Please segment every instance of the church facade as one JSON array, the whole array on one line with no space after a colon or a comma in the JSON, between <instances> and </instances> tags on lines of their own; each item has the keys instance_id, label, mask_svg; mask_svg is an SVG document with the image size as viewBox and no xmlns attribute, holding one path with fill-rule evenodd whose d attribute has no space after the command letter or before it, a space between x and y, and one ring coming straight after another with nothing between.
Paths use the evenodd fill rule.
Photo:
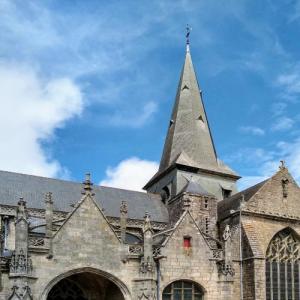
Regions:
<instances>
[{"instance_id":1,"label":"church facade","mask_svg":"<svg viewBox=\"0 0 300 300\"><path fill-rule=\"evenodd\" d=\"M34 299L45 300L224 300L236 299L259 300L300 299L300 204L300 189L283 163L272 177L241 192L237 192L236 183L240 176L218 159L193 64L188 44L159 169L145 186L146 193L92 185L89 173L82 184L73 182L2 171L0 173L1 255L0 290L0 300Z\"/></svg>"}]
</instances>

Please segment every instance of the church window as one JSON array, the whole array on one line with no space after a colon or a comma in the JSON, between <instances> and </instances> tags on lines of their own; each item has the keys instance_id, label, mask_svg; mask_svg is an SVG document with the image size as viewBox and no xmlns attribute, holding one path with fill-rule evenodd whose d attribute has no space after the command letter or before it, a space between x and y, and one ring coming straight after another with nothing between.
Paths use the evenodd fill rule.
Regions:
<instances>
[{"instance_id":1,"label":"church window","mask_svg":"<svg viewBox=\"0 0 300 300\"><path fill-rule=\"evenodd\" d=\"M222 188L222 192L224 200L225 198L229 198L231 195L232 190L231 192L231 190Z\"/></svg>"},{"instance_id":2,"label":"church window","mask_svg":"<svg viewBox=\"0 0 300 300\"><path fill-rule=\"evenodd\" d=\"M166 204L168 199L170 198L170 191L168 187L166 186L162 189L161 194L162 200L164 204Z\"/></svg>"},{"instance_id":3,"label":"church window","mask_svg":"<svg viewBox=\"0 0 300 300\"><path fill-rule=\"evenodd\" d=\"M266 268L265 272L266 280L266 300L272 300L286 299L293 300L300 299L299 282L300 247L300 239L289 229L284 229L275 235L268 247L266 255Z\"/></svg>"},{"instance_id":4,"label":"church window","mask_svg":"<svg viewBox=\"0 0 300 300\"><path fill-rule=\"evenodd\" d=\"M207 216L205 219L205 233L208 234L209 232L209 219Z\"/></svg>"},{"instance_id":5,"label":"church window","mask_svg":"<svg viewBox=\"0 0 300 300\"><path fill-rule=\"evenodd\" d=\"M204 208L207 209L208 207L208 199L206 199L208 198L204 199Z\"/></svg>"},{"instance_id":6,"label":"church window","mask_svg":"<svg viewBox=\"0 0 300 300\"><path fill-rule=\"evenodd\" d=\"M192 244L191 246L191 237L187 236L185 236L183 240L184 248L187 249L191 248Z\"/></svg>"},{"instance_id":7,"label":"church window","mask_svg":"<svg viewBox=\"0 0 300 300\"><path fill-rule=\"evenodd\" d=\"M204 294L202 288L197 284L193 282L189 281L175 281L166 287L163 292L162 299L163 300L204 300L203 296Z\"/></svg>"}]
</instances>

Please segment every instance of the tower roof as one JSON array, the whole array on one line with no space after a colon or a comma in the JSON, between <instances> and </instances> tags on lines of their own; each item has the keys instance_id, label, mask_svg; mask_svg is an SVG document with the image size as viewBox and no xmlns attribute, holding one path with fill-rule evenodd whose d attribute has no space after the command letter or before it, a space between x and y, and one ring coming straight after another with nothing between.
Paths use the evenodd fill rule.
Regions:
<instances>
[{"instance_id":1,"label":"tower roof","mask_svg":"<svg viewBox=\"0 0 300 300\"><path fill-rule=\"evenodd\" d=\"M191 56L189 49L189 44L187 48L184 65L181 73L175 101L162 156L159 171L162 171L169 167L176 159L180 154L184 153L188 158L196 164L211 169L216 169L218 165L217 157L207 118L200 88L199 87L194 69Z\"/></svg>"},{"instance_id":2,"label":"tower roof","mask_svg":"<svg viewBox=\"0 0 300 300\"><path fill-rule=\"evenodd\" d=\"M181 166L190 168L204 172L217 174L223 176L228 176L235 180L241 178L234 171L217 158L216 152L207 117L202 97L202 93L198 83L195 71L193 65L189 45L189 40L187 40L185 59L180 78L175 99L175 102L172 113L162 155L158 172L155 174L145 186L144 189L148 189L151 185L162 177L172 169L177 166Z\"/></svg>"}]
</instances>

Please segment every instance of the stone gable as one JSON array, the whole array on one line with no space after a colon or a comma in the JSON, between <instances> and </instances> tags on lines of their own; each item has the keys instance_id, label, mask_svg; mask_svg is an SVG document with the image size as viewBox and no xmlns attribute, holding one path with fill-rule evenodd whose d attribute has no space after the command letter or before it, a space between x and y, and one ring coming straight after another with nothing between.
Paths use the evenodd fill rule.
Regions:
<instances>
[{"instance_id":1,"label":"stone gable","mask_svg":"<svg viewBox=\"0 0 300 300\"><path fill-rule=\"evenodd\" d=\"M180 279L188 279L193 280L205 288L205 293L206 291L208 299L218 299L217 297L218 289L216 283L218 279L217 265L216 265L215 261L210 261L211 255L211 251L204 237L200 231L194 220L189 212L185 212L176 225L172 235L169 237L161 251L163 257L166 257L161 260L161 274L163 274L161 286L163 292L163 288L171 282ZM184 244L184 237L191 237L191 249L189 250L185 249Z\"/></svg>"},{"instance_id":2,"label":"stone gable","mask_svg":"<svg viewBox=\"0 0 300 300\"><path fill-rule=\"evenodd\" d=\"M287 217L300 217L300 190L298 186L295 181L286 168L279 170L279 171L265 183L245 205L245 208L250 210L255 211L262 213L270 214Z\"/></svg>"}]
</instances>

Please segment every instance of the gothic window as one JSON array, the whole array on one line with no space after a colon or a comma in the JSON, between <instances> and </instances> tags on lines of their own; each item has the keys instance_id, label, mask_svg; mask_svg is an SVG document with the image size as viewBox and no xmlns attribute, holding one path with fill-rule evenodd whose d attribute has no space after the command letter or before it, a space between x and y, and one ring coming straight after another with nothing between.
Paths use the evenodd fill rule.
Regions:
<instances>
[{"instance_id":1,"label":"gothic window","mask_svg":"<svg viewBox=\"0 0 300 300\"><path fill-rule=\"evenodd\" d=\"M161 192L161 195L163 203L166 204L170 197L170 191L168 187L167 186L163 188Z\"/></svg>"},{"instance_id":2,"label":"gothic window","mask_svg":"<svg viewBox=\"0 0 300 300\"><path fill-rule=\"evenodd\" d=\"M87 300L82 290L79 285L77 285L74 281L67 279L63 279L53 287L49 294L47 298L47 300Z\"/></svg>"},{"instance_id":3,"label":"gothic window","mask_svg":"<svg viewBox=\"0 0 300 300\"><path fill-rule=\"evenodd\" d=\"M231 190L222 188L222 192L224 200L225 198L229 198L231 195L232 191Z\"/></svg>"},{"instance_id":4,"label":"gothic window","mask_svg":"<svg viewBox=\"0 0 300 300\"><path fill-rule=\"evenodd\" d=\"M207 216L205 219L205 233L208 234L209 234L209 219Z\"/></svg>"},{"instance_id":5,"label":"gothic window","mask_svg":"<svg viewBox=\"0 0 300 300\"><path fill-rule=\"evenodd\" d=\"M208 209L208 200L206 197L204 200L204 208L207 209Z\"/></svg>"},{"instance_id":6,"label":"gothic window","mask_svg":"<svg viewBox=\"0 0 300 300\"><path fill-rule=\"evenodd\" d=\"M184 248L189 249L192 247L191 242L191 237L189 236L185 236L183 240L183 244Z\"/></svg>"},{"instance_id":7,"label":"gothic window","mask_svg":"<svg viewBox=\"0 0 300 300\"><path fill-rule=\"evenodd\" d=\"M162 300L204 300L203 295L204 295L203 291L199 285L193 282L189 281L175 281L166 287L163 292Z\"/></svg>"},{"instance_id":8,"label":"gothic window","mask_svg":"<svg viewBox=\"0 0 300 300\"><path fill-rule=\"evenodd\" d=\"M266 255L266 299L269 300L293 300L300 299L299 285L300 247L300 240L290 229L284 229L275 235L268 247Z\"/></svg>"}]
</instances>

